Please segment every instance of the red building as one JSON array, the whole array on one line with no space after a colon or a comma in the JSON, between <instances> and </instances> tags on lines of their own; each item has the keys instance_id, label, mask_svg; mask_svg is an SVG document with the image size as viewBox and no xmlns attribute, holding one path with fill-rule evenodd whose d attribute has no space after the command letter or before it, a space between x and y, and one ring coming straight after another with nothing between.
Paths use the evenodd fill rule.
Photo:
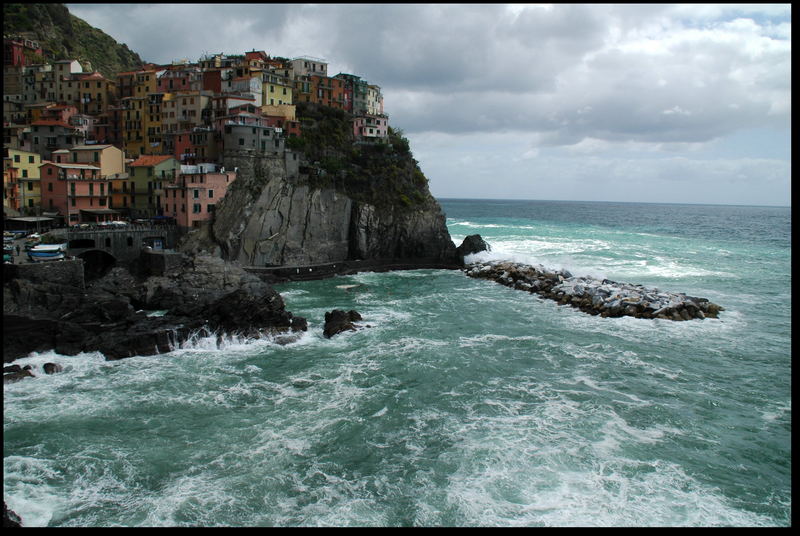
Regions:
<instances>
[{"instance_id":1,"label":"red building","mask_svg":"<svg viewBox=\"0 0 800 536\"><path fill-rule=\"evenodd\" d=\"M27 39L9 38L4 39L4 66L15 66L13 67L29 65L36 63L43 63L43 51L39 45L35 42Z\"/></svg>"}]
</instances>

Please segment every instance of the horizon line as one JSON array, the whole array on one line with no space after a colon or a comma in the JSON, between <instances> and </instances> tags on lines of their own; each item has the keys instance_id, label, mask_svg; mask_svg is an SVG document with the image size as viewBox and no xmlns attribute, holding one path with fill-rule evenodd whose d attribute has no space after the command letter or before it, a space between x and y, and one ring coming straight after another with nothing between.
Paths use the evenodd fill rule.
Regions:
<instances>
[{"instance_id":1,"label":"horizon line","mask_svg":"<svg viewBox=\"0 0 800 536\"><path fill-rule=\"evenodd\" d=\"M718 206L749 207L776 208L791 208L791 205L742 204L726 203L690 202L664 202L642 201L593 200L563 199L525 199L519 198L515 199L507 198L496 198L456 197L434 196L436 200L473 201L521 201L565 202L586 203L607 203L630 204L676 205Z\"/></svg>"}]
</instances>

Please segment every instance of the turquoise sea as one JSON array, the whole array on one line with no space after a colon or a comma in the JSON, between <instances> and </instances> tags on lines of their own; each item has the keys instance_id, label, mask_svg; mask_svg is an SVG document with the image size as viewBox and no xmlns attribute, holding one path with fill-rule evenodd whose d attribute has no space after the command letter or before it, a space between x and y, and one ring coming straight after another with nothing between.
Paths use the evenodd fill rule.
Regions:
<instances>
[{"instance_id":1,"label":"turquoise sea","mask_svg":"<svg viewBox=\"0 0 800 536\"><path fill-rule=\"evenodd\" d=\"M456 271L436 270L360 274L277 286L291 311L309 319L309 330L299 341L283 346L268 340L197 338L168 354L106 362L100 354L33 354L17 363L59 362L66 371L4 386L4 500L31 526L647 526L787 526L791 524L791 208L537 201L442 200L453 241L478 232L493 248L476 258L507 258L706 298L725 307L719 318L685 322L598 317ZM364 328L326 340L322 335L324 313L335 308L359 310Z\"/></svg>"}]
</instances>

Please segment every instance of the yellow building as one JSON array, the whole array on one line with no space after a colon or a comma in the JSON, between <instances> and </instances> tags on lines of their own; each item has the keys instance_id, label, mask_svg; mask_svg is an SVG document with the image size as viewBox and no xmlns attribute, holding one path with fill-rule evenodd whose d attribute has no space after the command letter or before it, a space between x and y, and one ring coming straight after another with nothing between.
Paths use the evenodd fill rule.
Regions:
<instances>
[{"instance_id":1,"label":"yellow building","mask_svg":"<svg viewBox=\"0 0 800 536\"><path fill-rule=\"evenodd\" d=\"M53 152L53 162L63 164L89 164L99 169L99 176L106 178L111 178L120 174L126 173L124 157L121 150L109 144L95 144L91 145L79 145L66 149Z\"/></svg>"},{"instance_id":2,"label":"yellow building","mask_svg":"<svg viewBox=\"0 0 800 536\"><path fill-rule=\"evenodd\" d=\"M18 182L18 204L20 212L33 214L39 206L41 208L41 195L39 166L41 165L41 156L37 153L15 149L5 148L6 157L10 160L10 166L16 169L16 175Z\"/></svg>"},{"instance_id":3,"label":"yellow building","mask_svg":"<svg viewBox=\"0 0 800 536\"><path fill-rule=\"evenodd\" d=\"M289 105L293 103L293 83L289 78L265 71L262 75L262 105L267 106L272 106Z\"/></svg>"}]
</instances>

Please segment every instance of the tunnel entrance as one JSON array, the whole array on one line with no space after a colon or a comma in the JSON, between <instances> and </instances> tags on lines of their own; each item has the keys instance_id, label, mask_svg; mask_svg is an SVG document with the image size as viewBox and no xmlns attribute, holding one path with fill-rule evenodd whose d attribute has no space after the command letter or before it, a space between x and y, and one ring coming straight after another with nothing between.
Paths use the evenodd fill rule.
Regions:
<instances>
[{"instance_id":1,"label":"tunnel entrance","mask_svg":"<svg viewBox=\"0 0 800 536\"><path fill-rule=\"evenodd\" d=\"M116 264L116 258L109 253L99 250L89 250L78 255L84 262L84 278L86 282L99 278L107 274Z\"/></svg>"}]
</instances>

